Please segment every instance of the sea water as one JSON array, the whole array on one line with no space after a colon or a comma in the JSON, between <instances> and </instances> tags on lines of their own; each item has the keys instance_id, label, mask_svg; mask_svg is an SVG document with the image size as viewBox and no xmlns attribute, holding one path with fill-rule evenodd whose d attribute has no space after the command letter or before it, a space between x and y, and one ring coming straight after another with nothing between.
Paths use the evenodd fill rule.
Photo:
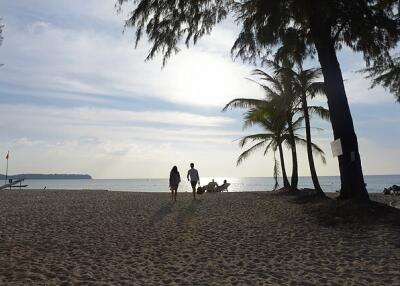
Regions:
<instances>
[{"instance_id":1,"label":"sea water","mask_svg":"<svg viewBox=\"0 0 400 286\"><path fill-rule=\"evenodd\" d=\"M168 184L168 179L102 179L80 180L27 180L22 183L28 185L28 189L99 189L113 191L144 192L165 192L169 191ZM237 192L256 191L271 191L274 186L274 179L270 177L255 177L241 178L217 177L213 178L205 177L201 179L201 185L205 185L213 179L220 185L226 179L230 184L229 191ZM373 176L365 176L365 180L368 192L381 192L386 187L394 185L400 185L400 175L375 175ZM336 176L321 176L319 179L322 189L327 192L334 192L340 189L340 177ZM311 177L299 177L299 188L313 188ZM182 182L179 187L179 192L191 191L191 187L188 181L183 178ZM280 186L282 184L280 179Z\"/></svg>"}]
</instances>

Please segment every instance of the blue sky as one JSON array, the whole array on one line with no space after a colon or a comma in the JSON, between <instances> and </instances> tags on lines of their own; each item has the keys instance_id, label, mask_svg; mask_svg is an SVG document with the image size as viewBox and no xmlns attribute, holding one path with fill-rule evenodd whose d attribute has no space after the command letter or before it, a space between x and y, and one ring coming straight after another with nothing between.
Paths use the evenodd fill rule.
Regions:
<instances>
[{"instance_id":1,"label":"blue sky","mask_svg":"<svg viewBox=\"0 0 400 286\"><path fill-rule=\"evenodd\" d=\"M10 172L77 173L89 173L98 178L123 178L166 177L172 165L185 170L190 162L195 162L202 176L272 176L272 156L263 157L261 153L254 156L237 168L235 162L240 150L233 140L251 131L242 132L241 111L220 113L225 103L236 97L262 97L262 91L254 84L245 79L254 67L232 60L229 52L238 28L229 22L218 25L211 35L201 40L197 46L188 50L183 47L179 54L171 58L165 68L161 70L161 59L157 58L150 62L144 62L149 45L143 40L137 49L133 49L133 31L129 30L122 34L125 15L116 13L114 0L61 1L43 0L6 0L0 2L0 16L5 27L3 44L0 48L0 62L5 64L0 70L0 125L1 131L0 152L11 151ZM368 81L355 71L364 66L361 56L344 49L339 55L354 121L358 136L365 174L400 174L397 160L400 156L398 144L400 140L400 104L395 104L394 97L380 88L370 90ZM317 120L312 124L326 130L314 133L315 142L321 145L327 155L328 165L317 164L320 175L338 175L337 160L332 158L329 143L333 139L329 124ZM300 175L309 175L305 151L300 148ZM325 99L317 99L317 103L325 104ZM314 66L319 63L307 62Z\"/></svg>"}]
</instances>

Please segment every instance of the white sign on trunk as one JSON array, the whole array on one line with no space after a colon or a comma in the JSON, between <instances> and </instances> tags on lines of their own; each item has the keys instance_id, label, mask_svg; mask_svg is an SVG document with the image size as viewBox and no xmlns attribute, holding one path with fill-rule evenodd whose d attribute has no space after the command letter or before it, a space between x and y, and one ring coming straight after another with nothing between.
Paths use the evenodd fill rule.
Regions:
<instances>
[{"instance_id":1,"label":"white sign on trunk","mask_svg":"<svg viewBox=\"0 0 400 286\"><path fill-rule=\"evenodd\" d=\"M338 139L334 140L336 141L331 142L331 145L332 153L334 157L339 157L337 156L343 155L342 147L340 138Z\"/></svg>"}]
</instances>

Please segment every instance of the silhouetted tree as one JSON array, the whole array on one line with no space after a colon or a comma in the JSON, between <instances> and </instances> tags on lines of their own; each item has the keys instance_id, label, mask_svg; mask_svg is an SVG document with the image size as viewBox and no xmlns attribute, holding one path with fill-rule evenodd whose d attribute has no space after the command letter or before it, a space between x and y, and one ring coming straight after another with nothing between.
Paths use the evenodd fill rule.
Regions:
<instances>
[{"instance_id":1,"label":"silhouetted tree","mask_svg":"<svg viewBox=\"0 0 400 286\"><path fill-rule=\"evenodd\" d=\"M269 112L267 110L268 106L263 104L251 108L244 114L244 129L257 125L264 131L268 133L260 133L246 136L240 139L239 146L242 148L250 142L257 142L255 144L239 155L237 162L237 166L252 153L260 149L264 149L264 157L271 149L274 154L274 168L273 175L275 182L274 190L278 187L279 164L275 155L277 150L279 150L281 168L284 187L288 188L290 185L286 174L284 157L282 145L284 141L288 139L288 131L286 125L286 121L281 118L278 114Z\"/></svg>"},{"instance_id":2,"label":"silhouetted tree","mask_svg":"<svg viewBox=\"0 0 400 286\"><path fill-rule=\"evenodd\" d=\"M260 133L246 136L240 139L239 146L243 148L247 144L250 142L255 142L255 144L246 150L238 157L237 164L239 164L251 154L260 149L264 149L264 156L271 150L274 152L274 169L275 189L278 185L277 178L279 174L279 164L275 156L277 149L279 152L282 174L284 187L288 188L290 185L286 175L284 155L282 145L286 144L288 148L292 148L292 137L298 144L306 145L306 140L305 140L295 132L301 128L302 116L292 123L293 132L289 132L286 120L277 112L275 111L281 108L276 104L285 104L282 100L280 102L274 101L274 104L263 102L249 109L244 116L244 129L251 127L255 125L268 132L269 133ZM325 163L324 153L317 145L312 143L312 148L323 160Z\"/></svg>"},{"instance_id":3,"label":"silhouetted tree","mask_svg":"<svg viewBox=\"0 0 400 286\"><path fill-rule=\"evenodd\" d=\"M164 61L173 53L179 51L178 46L182 39L188 46L191 41L195 44L199 38L211 32L213 27L231 13L242 27L231 51L244 60L255 61L272 53L277 46L296 47L296 56L302 52L305 57L317 54L320 62L325 82L331 121L335 139L341 139L343 154L338 158L341 178L340 198L345 199L354 198L369 199L365 186L356 136L343 82L342 74L335 51L345 46L355 51L362 52L367 65L397 45L399 38L399 14L399 0L239 0L235 1L229 0L116 0L120 8L126 2L135 2L135 7L126 22L126 27L136 27L136 44L140 39L144 31L152 44L148 59L152 58L158 52L163 53Z\"/></svg>"},{"instance_id":4,"label":"silhouetted tree","mask_svg":"<svg viewBox=\"0 0 400 286\"><path fill-rule=\"evenodd\" d=\"M259 83L264 90L267 99L266 103L274 107L274 113L283 118L287 122L290 148L292 155L292 166L291 185L292 189L296 190L298 186L298 164L296 144L293 123L297 108L300 102L299 98L294 89L293 81L290 75L283 73L272 76L265 72L257 68L253 73L259 77L259 80L263 83Z\"/></svg>"},{"instance_id":5,"label":"silhouetted tree","mask_svg":"<svg viewBox=\"0 0 400 286\"><path fill-rule=\"evenodd\" d=\"M299 78L295 76L294 71L288 68L283 68L272 63L272 67L275 72L274 77L265 72L258 69L254 71L255 75L259 76L260 82L254 81L264 89L266 99L237 98L231 101L224 107L223 112L230 108L257 108L257 113L252 112L253 118L255 113L259 115L258 123L266 118L262 117L267 115L269 119L273 118L275 129L271 128L271 122L268 126L268 130L274 130L280 134L280 139L284 138L284 140L290 149L292 154L292 166L291 189L297 189L298 183L298 166L296 146L297 142L306 143L307 146L316 149L311 141L311 136L305 141L301 141L294 133L294 117L299 112L303 112L302 100L302 93L306 88L309 93L316 93L320 87L317 82L309 83L312 87L303 88L298 85L303 82L299 82ZM307 109L307 114L312 113L317 113L327 117L327 110L319 106L305 106ZM303 115L296 120L296 128L304 119ZM286 174L283 167L282 173L284 178L284 187L289 186L285 182ZM281 128L276 129L277 122L283 122L283 124L278 124ZM322 150L317 150L319 155L323 154ZM285 132L285 136L283 136L283 129ZM281 160L283 163L283 158L281 155ZM247 120L245 126L248 122L252 122ZM324 157L322 156L324 162Z\"/></svg>"},{"instance_id":6,"label":"silhouetted tree","mask_svg":"<svg viewBox=\"0 0 400 286\"><path fill-rule=\"evenodd\" d=\"M283 66L271 61L267 61L268 65L273 68L275 74L286 74L293 85L293 91L300 100L300 108L295 107L295 111L300 111L304 117L306 133L307 147L307 152L311 176L315 190L320 195L324 195L324 194L320 185L315 167L312 151L311 129L310 118L310 113L317 114L321 119L329 120L329 111L321 106L308 106L307 98L313 98L318 94L325 95L325 87L324 82L315 81L322 75L321 69L309 69L303 70L301 63L299 63L297 70L293 69L291 65Z\"/></svg>"},{"instance_id":7,"label":"silhouetted tree","mask_svg":"<svg viewBox=\"0 0 400 286\"><path fill-rule=\"evenodd\" d=\"M362 71L368 74L367 78L374 79L371 86L372 88L378 85L380 85L387 89L394 94L400 104L400 57L395 57L392 59L391 57L387 57L381 59L374 62L374 65L370 67L363 70Z\"/></svg>"},{"instance_id":8,"label":"silhouetted tree","mask_svg":"<svg viewBox=\"0 0 400 286\"><path fill-rule=\"evenodd\" d=\"M324 94L324 83L318 82L315 81L321 71L318 69L310 69L304 70L300 69L300 71L296 72L292 70L294 79L295 89L299 93L301 100L301 111L304 117L306 133L307 151L311 177L313 182L314 187L316 191L319 195L323 195L323 192L319 182L314 162L311 134L310 111L316 114L321 118L329 120L329 111L321 106L308 106L307 99L308 97L313 98L316 94L320 93Z\"/></svg>"}]
</instances>

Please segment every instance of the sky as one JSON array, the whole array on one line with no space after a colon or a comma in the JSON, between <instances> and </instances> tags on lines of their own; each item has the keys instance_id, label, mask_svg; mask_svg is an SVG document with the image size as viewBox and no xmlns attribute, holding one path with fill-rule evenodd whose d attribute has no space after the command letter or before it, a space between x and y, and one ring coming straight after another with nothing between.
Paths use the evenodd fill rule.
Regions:
<instances>
[{"instance_id":1,"label":"sky","mask_svg":"<svg viewBox=\"0 0 400 286\"><path fill-rule=\"evenodd\" d=\"M189 49L182 46L181 52L171 58L163 69L161 56L146 62L145 59L150 46L146 40L140 42L138 48L134 49L134 30L124 30L124 20L129 9L119 13L115 10L115 0L58 1L50 0L2 0L0 4L0 16L5 27L3 44L0 50L0 97L0 152L5 154L0 163L0 173L5 173L6 164L5 155L10 149L9 173L87 173L96 178L165 178L174 164L185 174L190 163L194 162L201 176L214 177L249 177L272 176L273 154L256 153L237 167L236 160L241 151L236 139L259 130L242 130L241 110L220 113L223 106L232 99L239 97L263 98L263 91L248 79L255 66L231 59L230 50L239 28L229 20L218 25L209 36L203 37L196 46ZM380 87L369 89L370 83L357 70L364 67L362 56L344 48L339 55L349 101L358 138L364 174L400 174L400 146L400 105L396 103L393 96ZM317 172L321 175L338 175L337 158L332 157L330 143L333 139L331 125L314 118L312 125L325 130L313 130L314 141L326 152L327 165L317 160ZM300 176L310 175L305 148L298 146ZM286 150L287 173L291 168L289 151ZM326 104L326 99L317 98L315 104ZM307 61L308 66L318 66L318 61Z\"/></svg>"}]
</instances>

